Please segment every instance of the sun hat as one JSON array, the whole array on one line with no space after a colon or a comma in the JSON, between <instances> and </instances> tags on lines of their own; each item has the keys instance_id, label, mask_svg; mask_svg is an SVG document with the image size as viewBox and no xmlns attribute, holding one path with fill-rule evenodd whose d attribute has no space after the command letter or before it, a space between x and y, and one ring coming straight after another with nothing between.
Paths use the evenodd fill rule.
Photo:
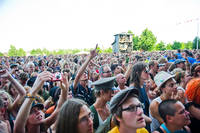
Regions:
<instances>
[{"instance_id":1,"label":"sun hat","mask_svg":"<svg viewBox=\"0 0 200 133\"><path fill-rule=\"evenodd\" d=\"M159 90L160 88L164 83L170 79L175 77L175 75L171 75L170 73L164 71L160 71L162 72L157 73L154 78L155 83L157 86Z\"/></svg>"}]
</instances>

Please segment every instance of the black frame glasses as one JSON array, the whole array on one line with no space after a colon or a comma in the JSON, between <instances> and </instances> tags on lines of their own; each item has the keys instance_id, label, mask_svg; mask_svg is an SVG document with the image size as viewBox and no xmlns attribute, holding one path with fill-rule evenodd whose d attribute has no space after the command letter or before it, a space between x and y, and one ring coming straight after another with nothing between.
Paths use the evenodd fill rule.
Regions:
<instances>
[{"instance_id":1,"label":"black frame glasses","mask_svg":"<svg viewBox=\"0 0 200 133\"><path fill-rule=\"evenodd\" d=\"M141 103L137 105L131 105L128 107L121 110L123 111L136 112L138 111L138 108L143 109L145 108L144 104Z\"/></svg>"}]
</instances>

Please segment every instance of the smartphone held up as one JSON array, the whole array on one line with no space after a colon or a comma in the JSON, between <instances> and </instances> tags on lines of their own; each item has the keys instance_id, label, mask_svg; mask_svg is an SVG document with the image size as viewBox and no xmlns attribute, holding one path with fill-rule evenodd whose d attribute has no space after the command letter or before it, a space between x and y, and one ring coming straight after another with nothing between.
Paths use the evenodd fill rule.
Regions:
<instances>
[{"instance_id":1,"label":"smartphone held up","mask_svg":"<svg viewBox=\"0 0 200 133\"><path fill-rule=\"evenodd\" d=\"M62 79L62 74L59 72L55 72L57 73L54 73L52 80L54 82L63 80Z\"/></svg>"}]
</instances>

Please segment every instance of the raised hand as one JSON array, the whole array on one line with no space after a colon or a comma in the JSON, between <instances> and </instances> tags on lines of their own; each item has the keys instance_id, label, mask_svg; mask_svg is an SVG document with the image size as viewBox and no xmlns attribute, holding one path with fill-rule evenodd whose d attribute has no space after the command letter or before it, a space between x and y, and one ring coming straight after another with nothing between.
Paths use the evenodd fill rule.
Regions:
<instances>
[{"instance_id":1,"label":"raised hand","mask_svg":"<svg viewBox=\"0 0 200 133\"><path fill-rule=\"evenodd\" d=\"M31 92L35 95L43 85L45 81L51 80L53 78L53 74L47 71L44 71L38 75L34 84Z\"/></svg>"},{"instance_id":2,"label":"raised hand","mask_svg":"<svg viewBox=\"0 0 200 133\"><path fill-rule=\"evenodd\" d=\"M97 49L98 45L97 43L95 49L91 50L90 53L91 58L94 58L98 53Z\"/></svg>"},{"instance_id":3,"label":"raised hand","mask_svg":"<svg viewBox=\"0 0 200 133\"><path fill-rule=\"evenodd\" d=\"M11 74L5 69L4 70L0 70L0 77L2 78L6 78L6 79L10 78Z\"/></svg>"},{"instance_id":4,"label":"raised hand","mask_svg":"<svg viewBox=\"0 0 200 133\"><path fill-rule=\"evenodd\" d=\"M69 73L65 72L65 74L64 72L62 76L63 80L64 81L62 81L65 86L66 89L70 88L69 87L69 83L68 79Z\"/></svg>"}]
</instances>

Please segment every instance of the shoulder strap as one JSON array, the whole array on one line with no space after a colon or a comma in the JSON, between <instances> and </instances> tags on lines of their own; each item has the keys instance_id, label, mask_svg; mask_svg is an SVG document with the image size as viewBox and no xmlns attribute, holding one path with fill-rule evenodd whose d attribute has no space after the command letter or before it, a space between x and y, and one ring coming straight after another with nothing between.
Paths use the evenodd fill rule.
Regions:
<instances>
[{"instance_id":1,"label":"shoulder strap","mask_svg":"<svg viewBox=\"0 0 200 133\"><path fill-rule=\"evenodd\" d=\"M98 128L99 124L98 114L93 104L92 106L90 106L91 113L92 111L94 113L93 126L95 130Z\"/></svg>"},{"instance_id":2,"label":"shoulder strap","mask_svg":"<svg viewBox=\"0 0 200 133\"><path fill-rule=\"evenodd\" d=\"M171 133L165 125L164 122L163 124L161 124L160 128L161 126L162 130L163 128L166 133Z\"/></svg>"}]
</instances>

